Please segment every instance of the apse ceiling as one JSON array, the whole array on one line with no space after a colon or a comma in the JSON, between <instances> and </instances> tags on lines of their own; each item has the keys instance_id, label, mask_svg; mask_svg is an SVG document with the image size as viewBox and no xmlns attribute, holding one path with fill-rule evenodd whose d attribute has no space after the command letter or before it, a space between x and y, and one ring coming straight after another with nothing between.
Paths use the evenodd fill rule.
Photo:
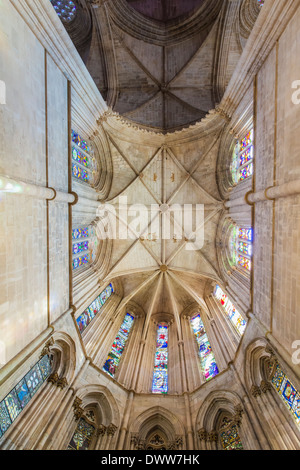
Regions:
<instances>
[{"instance_id":1,"label":"apse ceiling","mask_svg":"<svg viewBox=\"0 0 300 470\"><path fill-rule=\"evenodd\" d=\"M241 6L251 4L257 9L256 0L227 1L219 0L153 0L149 1L135 0L92 0L81 0L74 23L66 26L85 63L108 106L131 121L160 132L170 132L181 129L202 120L208 111L216 107L223 95L242 52L244 39L242 35L248 34L250 26L244 22L241 30Z\"/></svg>"},{"instance_id":2,"label":"apse ceiling","mask_svg":"<svg viewBox=\"0 0 300 470\"><path fill-rule=\"evenodd\" d=\"M190 13L197 9L203 2L203 0L147 0L126 0L129 5L140 13L146 16L155 20L166 22Z\"/></svg>"}]
</instances>

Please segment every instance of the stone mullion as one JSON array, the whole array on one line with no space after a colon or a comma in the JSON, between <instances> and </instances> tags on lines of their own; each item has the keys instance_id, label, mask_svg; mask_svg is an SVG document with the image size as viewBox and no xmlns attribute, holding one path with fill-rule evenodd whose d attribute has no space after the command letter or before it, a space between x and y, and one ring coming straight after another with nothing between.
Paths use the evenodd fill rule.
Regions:
<instances>
[{"instance_id":1,"label":"stone mullion","mask_svg":"<svg viewBox=\"0 0 300 470\"><path fill-rule=\"evenodd\" d=\"M151 393L151 389L154 367L154 362L156 346L156 334L157 324L153 321L150 320L148 332L144 349L144 354L141 362L140 371L137 383L136 392L146 392Z\"/></svg>"},{"instance_id":2,"label":"stone mullion","mask_svg":"<svg viewBox=\"0 0 300 470\"><path fill-rule=\"evenodd\" d=\"M178 372L178 366L179 356L178 345L177 328L175 323L169 323L169 330L168 353L168 389L169 393L182 393L182 386Z\"/></svg>"},{"instance_id":3,"label":"stone mullion","mask_svg":"<svg viewBox=\"0 0 300 470\"><path fill-rule=\"evenodd\" d=\"M142 329L144 318L138 317L140 316L135 316L135 319L133 323L132 330L129 337L128 343L123 353L122 361L119 367L119 372L117 376L117 380L127 388L130 388L132 381L135 369L138 365L139 348L140 340L141 342Z\"/></svg>"},{"instance_id":4,"label":"stone mullion","mask_svg":"<svg viewBox=\"0 0 300 470\"><path fill-rule=\"evenodd\" d=\"M120 328L124 319L125 313L124 309L122 309L117 317L109 321L101 335L102 343L100 337L97 341L98 347L95 354L92 357L94 363L99 365L102 368L106 360L111 348L113 343Z\"/></svg>"},{"instance_id":5,"label":"stone mullion","mask_svg":"<svg viewBox=\"0 0 300 470\"><path fill-rule=\"evenodd\" d=\"M199 357L197 351L196 342L192 330L190 323L190 317L183 316L182 323L183 337L186 351L187 375L189 386L191 391L194 390L201 385L204 381L199 365Z\"/></svg>"},{"instance_id":6,"label":"stone mullion","mask_svg":"<svg viewBox=\"0 0 300 470\"><path fill-rule=\"evenodd\" d=\"M260 414L265 418L266 425L268 428L268 435L270 435L270 439L272 448L272 450L276 450L285 449L286 447L284 442L278 434L274 435L273 429L276 429L276 426L273 420L272 413L271 415L264 396L263 398L260 388L258 387L252 387L252 393L256 398L258 406L260 410ZM254 388L258 391L254 392Z\"/></svg>"},{"instance_id":7,"label":"stone mullion","mask_svg":"<svg viewBox=\"0 0 300 470\"><path fill-rule=\"evenodd\" d=\"M245 409L249 417L249 419L253 428L254 432L258 438L257 441L259 444L262 450L270 450L271 448L265 435L262 427L260 422L258 421L255 410L251 402L248 397L248 396L245 395L243 401L244 401Z\"/></svg>"}]
</instances>

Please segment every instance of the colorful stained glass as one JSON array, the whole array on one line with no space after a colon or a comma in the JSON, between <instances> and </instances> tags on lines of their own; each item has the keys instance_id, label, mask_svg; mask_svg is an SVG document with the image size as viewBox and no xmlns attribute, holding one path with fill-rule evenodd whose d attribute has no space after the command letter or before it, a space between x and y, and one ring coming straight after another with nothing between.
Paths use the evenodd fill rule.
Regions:
<instances>
[{"instance_id":1,"label":"colorful stained glass","mask_svg":"<svg viewBox=\"0 0 300 470\"><path fill-rule=\"evenodd\" d=\"M239 435L237 426L236 425L232 425L228 430L221 432L220 436L223 448L226 450L243 450L243 446Z\"/></svg>"},{"instance_id":2,"label":"colorful stained glass","mask_svg":"<svg viewBox=\"0 0 300 470\"><path fill-rule=\"evenodd\" d=\"M74 243L72 247L72 252L73 254L77 254L88 250L89 246L89 242L87 241L84 242Z\"/></svg>"},{"instance_id":3,"label":"colorful stained glass","mask_svg":"<svg viewBox=\"0 0 300 470\"><path fill-rule=\"evenodd\" d=\"M75 164L72 164L72 175L77 178L85 182L88 182L89 180L89 173L85 170L79 166Z\"/></svg>"},{"instance_id":4,"label":"colorful stained glass","mask_svg":"<svg viewBox=\"0 0 300 470\"><path fill-rule=\"evenodd\" d=\"M292 414L297 425L300 429L300 394L288 378L284 372L279 364L278 364L276 368L275 373L272 378L271 382L273 386L289 410Z\"/></svg>"},{"instance_id":5,"label":"colorful stained glass","mask_svg":"<svg viewBox=\"0 0 300 470\"><path fill-rule=\"evenodd\" d=\"M25 379L23 379L16 385L15 389L21 406L23 409L29 401L30 401L31 397L29 390L25 381ZM51 369L50 364L49 362L49 369Z\"/></svg>"},{"instance_id":6,"label":"colorful stained glass","mask_svg":"<svg viewBox=\"0 0 300 470\"><path fill-rule=\"evenodd\" d=\"M214 293L215 298L220 302L223 308L229 319L232 323L239 333L241 335L244 333L247 323L232 303L228 297L217 284Z\"/></svg>"},{"instance_id":7,"label":"colorful stained glass","mask_svg":"<svg viewBox=\"0 0 300 470\"><path fill-rule=\"evenodd\" d=\"M249 271L251 270L251 260L241 255L238 255L238 265L245 269Z\"/></svg>"},{"instance_id":8,"label":"colorful stained glass","mask_svg":"<svg viewBox=\"0 0 300 470\"><path fill-rule=\"evenodd\" d=\"M113 344L107 359L102 369L112 377L114 377L127 341L128 341L129 336L134 320L134 316L128 313L127 313L116 337Z\"/></svg>"},{"instance_id":9,"label":"colorful stained glass","mask_svg":"<svg viewBox=\"0 0 300 470\"><path fill-rule=\"evenodd\" d=\"M89 228L87 227L88 228L77 229L73 229L72 232L72 238L75 239L85 238L89 237Z\"/></svg>"},{"instance_id":10,"label":"colorful stained glass","mask_svg":"<svg viewBox=\"0 0 300 470\"><path fill-rule=\"evenodd\" d=\"M73 142L79 147L83 150L88 153L90 152L90 148L85 140L80 137L78 133L77 133L72 130L72 142Z\"/></svg>"},{"instance_id":11,"label":"colorful stained glass","mask_svg":"<svg viewBox=\"0 0 300 470\"><path fill-rule=\"evenodd\" d=\"M191 326L196 339L197 344L198 348L198 353L200 360L201 368L204 376L207 381L216 376L219 372L210 343L207 336L204 325L201 319L200 314L198 314L191 319Z\"/></svg>"},{"instance_id":12,"label":"colorful stained glass","mask_svg":"<svg viewBox=\"0 0 300 470\"><path fill-rule=\"evenodd\" d=\"M101 308L107 300L112 294L114 292L112 284L109 284L102 292L89 306L77 319L77 324L80 332L82 333L94 318L99 312Z\"/></svg>"},{"instance_id":13,"label":"colorful stained glass","mask_svg":"<svg viewBox=\"0 0 300 470\"><path fill-rule=\"evenodd\" d=\"M72 263L73 269L77 269L77 268L86 264L89 262L90 258L88 254L84 255L74 259Z\"/></svg>"},{"instance_id":14,"label":"colorful stained glass","mask_svg":"<svg viewBox=\"0 0 300 470\"><path fill-rule=\"evenodd\" d=\"M165 323L159 323L157 330L157 335L156 348L154 368L152 388L152 393L167 393L168 389L168 325Z\"/></svg>"},{"instance_id":15,"label":"colorful stained glass","mask_svg":"<svg viewBox=\"0 0 300 470\"><path fill-rule=\"evenodd\" d=\"M72 21L74 19L76 12L76 7L72 0L50 0L57 14L60 18L63 21L68 23Z\"/></svg>"},{"instance_id":16,"label":"colorful stained glass","mask_svg":"<svg viewBox=\"0 0 300 470\"><path fill-rule=\"evenodd\" d=\"M88 156L84 154L80 151L74 147L72 149L72 156L73 160L84 166L88 168L89 166L89 161Z\"/></svg>"},{"instance_id":17,"label":"colorful stained glass","mask_svg":"<svg viewBox=\"0 0 300 470\"><path fill-rule=\"evenodd\" d=\"M43 378L40 370L38 365L37 363L25 377L25 381L32 397L38 389L42 384L44 380Z\"/></svg>"},{"instance_id":18,"label":"colorful stained glass","mask_svg":"<svg viewBox=\"0 0 300 470\"><path fill-rule=\"evenodd\" d=\"M4 399L0 404L0 428L3 434L5 433L12 423L11 419L8 412Z\"/></svg>"},{"instance_id":19,"label":"colorful stained glass","mask_svg":"<svg viewBox=\"0 0 300 470\"><path fill-rule=\"evenodd\" d=\"M12 423L16 419L39 388L49 375L51 371L51 364L49 356L47 355L42 357L42 358L10 392L6 396L0 403L0 437L2 436Z\"/></svg>"},{"instance_id":20,"label":"colorful stained glass","mask_svg":"<svg viewBox=\"0 0 300 470\"><path fill-rule=\"evenodd\" d=\"M241 166L247 163L253 159L253 146L250 147L240 155L240 166Z\"/></svg>"},{"instance_id":21,"label":"colorful stained glass","mask_svg":"<svg viewBox=\"0 0 300 470\"><path fill-rule=\"evenodd\" d=\"M238 246L238 251L249 256L252 256L252 245L248 244L245 242L239 241Z\"/></svg>"},{"instance_id":22,"label":"colorful stained glass","mask_svg":"<svg viewBox=\"0 0 300 470\"><path fill-rule=\"evenodd\" d=\"M88 450L95 430L94 426L88 423L85 419L81 418L78 424L75 432L72 438L68 447L68 450Z\"/></svg>"},{"instance_id":23,"label":"colorful stained glass","mask_svg":"<svg viewBox=\"0 0 300 470\"><path fill-rule=\"evenodd\" d=\"M244 240L251 241L249 242L253 241L253 231L250 227L249 229L244 228L240 228L239 231L239 238L243 239Z\"/></svg>"},{"instance_id":24,"label":"colorful stained glass","mask_svg":"<svg viewBox=\"0 0 300 470\"><path fill-rule=\"evenodd\" d=\"M15 420L22 410L22 408L19 401L15 390L13 389L5 398L5 403L10 416L12 422Z\"/></svg>"},{"instance_id":25,"label":"colorful stained glass","mask_svg":"<svg viewBox=\"0 0 300 470\"><path fill-rule=\"evenodd\" d=\"M252 145L253 141L253 129L246 134L246 135L240 142L240 152L242 152L250 145Z\"/></svg>"},{"instance_id":26,"label":"colorful stained glass","mask_svg":"<svg viewBox=\"0 0 300 470\"><path fill-rule=\"evenodd\" d=\"M266 0L257 0L259 7L262 7L264 5L264 1Z\"/></svg>"},{"instance_id":27,"label":"colorful stained glass","mask_svg":"<svg viewBox=\"0 0 300 470\"><path fill-rule=\"evenodd\" d=\"M251 163L245 167L241 169L240 170L240 180L242 181L252 176L253 172L253 163Z\"/></svg>"}]
</instances>

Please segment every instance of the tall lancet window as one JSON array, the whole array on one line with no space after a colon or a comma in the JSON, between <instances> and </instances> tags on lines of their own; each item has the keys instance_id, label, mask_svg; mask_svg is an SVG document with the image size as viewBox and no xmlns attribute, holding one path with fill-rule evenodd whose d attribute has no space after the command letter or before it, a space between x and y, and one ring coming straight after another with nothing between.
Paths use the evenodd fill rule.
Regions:
<instances>
[{"instance_id":1,"label":"tall lancet window","mask_svg":"<svg viewBox=\"0 0 300 470\"><path fill-rule=\"evenodd\" d=\"M204 377L206 381L207 381L216 376L219 372L212 349L206 333L205 328L199 313L191 319L191 324L192 330L195 336L198 348L198 353L200 360L201 369Z\"/></svg>"},{"instance_id":2,"label":"tall lancet window","mask_svg":"<svg viewBox=\"0 0 300 470\"><path fill-rule=\"evenodd\" d=\"M245 136L245 137L237 141L233 154L232 165L232 177L234 182L238 183L247 179L252 176L253 172L253 136L253 130L250 130Z\"/></svg>"},{"instance_id":3,"label":"tall lancet window","mask_svg":"<svg viewBox=\"0 0 300 470\"><path fill-rule=\"evenodd\" d=\"M73 1L69 0L50 0L57 14L63 22L69 23L70 22L75 18L76 11L76 7Z\"/></svg>"},{"instance_id":4,"label":"tall lancet window","mask_svg":"<svg viewBox=\"0 0 300 470\"><path fill-rule=\"evenodd\" d=\"M97 250L98 244L98 240L95 227L89 226L90 227L77 228L72 230L72 256L73 254L72 266L74 270L82 266L95 261L96 257Z\"/></svg>"},{"instance_id":5,"label":"tall lancet window","mask_svg":"<svg viewBox=\"0 0 300 470\"><path fill-rule=\"evenodd\" d=\"M218 285L217 285L214 292L214 295L221 305L225 313L234 327L241 336L244 333L247 323L232 303L228 297Z\"/></svg>"},{"instance_id":6,"label":"tall lancet window","mask_svg":"<svg viewBox=\"0 0 300 470\"><path fill-rule=\"evenodd\" d=\"M233 227L229 242L229 248L231 256L231 263L242 268L242 269L250 273L251 269L251 262L253 250L253 244L252 246L253 238L253 232L252 228L241 228Z\"/></svg>"},{"instance_id":7,"label":"tall lancet window","mask_svg":"<svg viewBox=\"0 0 300 470\"><path fill-rule=\"evenodd\" d=\"M125 317L117 335L115 339L106 361L102 369L112 377L114 377L117 369L126 344L128 340L132 327L134 320L134 316L128 313L125 316Z\"/></svg>"},{"instance_id":8,"label":"tall lancet window","mask_svg":"<svg viewBox=\"0 0 300 470\"><path fill-rule=\"evenodd\" d=\"M152 393L159 393L166 394L168 391L168 324L163 322L158 324L157 332L156 347L154 368L152 388Z\"/></svg>"},{"instance_id":9,"label":"tall lancet window","mask_svg":"<svg viewBox=\"0 0 300 470\"><path fill-rule=\"evenodd\" d=\"M102 307L112 294L113 294L114 290L112 284L109 284L101 293L76 320L81 335L87 327L92 321L95 317L100 311Z\"/></svg>"},{"instance_id":10,"label":"tall lancet window","mask_svg":"<svg viewBox=\"0 0 300 470\"><path fill-rule=\"evenodd\" d=\"M94 158L92 149L88 144L79 134L72 130L72 176L79 181L93 185L95 172L97 167L95 158Z\"/></svg>"}]
</instances>

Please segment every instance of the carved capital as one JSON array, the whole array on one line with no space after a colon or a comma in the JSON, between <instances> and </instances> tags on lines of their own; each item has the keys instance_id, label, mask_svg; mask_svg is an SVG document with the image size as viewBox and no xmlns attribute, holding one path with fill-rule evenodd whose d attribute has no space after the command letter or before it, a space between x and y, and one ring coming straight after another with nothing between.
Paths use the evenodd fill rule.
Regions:
<instances>
[{"instance_id":1,"label":"carved capital","mask_svg":"<svg viewBox=\"0 0 300 470\"><path fill-rule=\"evenodd\" d=\"M63 377L59 379L56 384L57 386L58 387L62 389L63 390L67 385L68 387L68 383L66 378L64 377Z\"/></svg>"},{"instance_id":2,"label":"carved capital","mask_svg":"<svg viewBox=\"0 0 300 470\"><path fill-rule=\"evenodd\" d=\"M55 383L56 385L59 379L58 375L55 371L55 373L53 373L49 376L47 380L48 382L53 384L54 385Z\"/></svg>"},{"instance_id":3,"label":"carved capital","mask_svg":"<svg viewBox=\"0 0 300 470\"><path fill-rule=\"evenodd\" d=\"M218 435L216 431L211 431L210 433L209 431L208 437L208 441L211 442L216 442L218 438Z\"/></svg>"},{"instance_id":4,"label":"carved capital","mask_svg":"<svg viewBox=\"0 0 300 470\"><path fill-rule=\"evenodd\" d=\"M106 429L107 431L106 425L105 427L102 423L102 426L101 424L97 430L97 435L98 437L103 436L106 434Z\"/></svg>"},{"instance_id":5,"label":"carved capital","mask_svg":"<svg viewBox=\"0 0 300 470\"><path fill-rule=\"evenodd\" d=\"M54 341L53 337L51 337L47 342L43 348L40 355L40 359L46 355L49 355L50 353L50 349L52 345L53 347Z\"/></svg>"},{"instance_id":6,"label":"carved capital","mask_svg":"<svg viewBox=\"0 0 300 470\"><path fill-rule=\"evenodd\" d=\"M77 421L81 418L84 412L83 408L81 408L81 406L82 400L80 398L76 397L73 404L73 407L75 419Z\"/></svg>"},{"instance_id":7,"label":"carved capital","mask_svg":"<svg viewBox=\"0 0 300 470\"><path fill-rule=\"evenodd\" d=\"M261 391L259 387L254 385L251 388L250 392L254 398L256 398L261 395Z\"/></svg>"},{"instance_id":8,"label":"carved capital","mask_svg":"<svg viewBox=\"0 0 300 470\"><path fill-rule=\"evenodd\" d=\"M206 441L207 439L207 433L205 429L204 428L200 428L202 429L198 430L198 436L201 442L202 441Z\"/></svg>"},{"instance_id":9,"label":"carved capital","mask_svg":"<svg viewBox=\"0 0 300 470\"><path fill-rule=\"evenodd\" d=\"M271 386L270 382L268 382L264 380L262 380L260 387L262 392L265 393L266 393L271 390L272 386Z\"/></svg>"},{"instance_id":10,"label":"carved capital","mask_svg":"<svg viewBox=\"0 0 300 470\"><path fill-rule=\"evenodd\" d=\"M117 427L114 424L110 424L107 429L107 434L111 436L114 436L116 431L117 431Z\"/></svg>"}]
</instances>

